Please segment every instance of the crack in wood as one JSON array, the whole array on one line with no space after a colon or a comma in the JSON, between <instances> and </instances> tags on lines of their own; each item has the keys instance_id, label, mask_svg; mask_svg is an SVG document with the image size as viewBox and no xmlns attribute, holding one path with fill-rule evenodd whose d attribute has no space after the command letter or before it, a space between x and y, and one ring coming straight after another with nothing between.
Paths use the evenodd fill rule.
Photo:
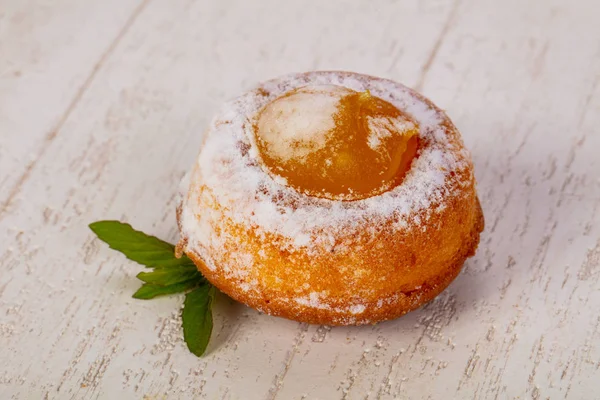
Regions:
<instances>
[{"instance_id":1,"label":"crack in wood","mask_svg":"<svg viewBox=\"0 0 600 400\"><path fill-rule=\"evenodd\" d=\"M147 5L150 0L142 0L133 12L124 25L94 65L90 73L76 92L75 95L65 110L59 118L57 124L46 135L43 139L41 146L33 160L29 162L14 185L8 192L8 196L0 205L0 221L4 217L25 183L29 178L38 161L44 156L54 140L84 95L88 90L98 73L102 67L110 57L119 43L129 30L135 21Z\"/></svg>"}]
</instances>

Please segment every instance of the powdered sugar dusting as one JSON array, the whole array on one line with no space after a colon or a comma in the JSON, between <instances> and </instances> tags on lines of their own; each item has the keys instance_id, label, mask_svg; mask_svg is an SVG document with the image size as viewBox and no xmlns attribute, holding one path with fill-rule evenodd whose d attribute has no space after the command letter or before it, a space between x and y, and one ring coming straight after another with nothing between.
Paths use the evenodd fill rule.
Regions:
<instances>
[{"instance_id":1,"label":"powdered sugar dusting","mask_svg":"<svg viewBox=\"0 0 600 400\"><path fill-rule=\"evenodd\" d=\"M415 125L410 121L400 116L396 118L380 117L368 117L369 136L367 142L370 148L377 151L381 145L383 140L388 138L395 134L401 135L414 129L415 129Z\"/></svg>"},{"instance_id":2,"label":"powdered sugar dusting","mask_svg":"<svg viewBox=\"0 0 600 400\"><path fill-rule=\"evenodd\" d=\"M320 85L301 88L289 96L285 96L271 103L261 112L257 122L257 126L264 144L271 156L284 161L304 158L309 154L326 146L328 135L335 126L334 116L337 112L341 98L352 92L345 88L331 85Z\"/></svg>"},{"instance_id":3,"label":"powdered sugar dusting","mask_svg":"<svg viewBox=\"0 0 600 400\"><path fill-rule=\"evenodd\" d=\"M303 297L299 297L295 298L295 302L301 305L310 307L318 309L326 309L328 310L332 308L329 305L322 302L321 299L321 294L317 292L311 292L308 297L309 298Z\"/></svg>"},{"instance_id":4,"label":"powdered sugar dusting","mask_svg":"<svg viewBox=\"0 0 600 400\"><path fill-rule=\"evenodd\" d=\"M228 258L235 267L222 271L229 277L242 277L253 265L260 264L260 254L245 254L241 250L224 245L237 242L221 225L224 217L242 226L251 227L257 235L270 234L288 240L282 244L291 253L300 249L307 254L318 254L345 245L335 242L340 232L355 231L361 234L375 234L379 226L386 225L399 232L422 227L422 219L443 209L443 203L454 196L461 195L459 188L471 185L473 181L468 154L453 129L446 127L447 117L411 90L395 82L361 75L333 72L315 72L286 76L266 83L225 104L211 125L195 169L190 178L189 191L182 201L180 219L182 235L187 239L186 250L200 255L211 269L224 268L214 265L211 255L226 251ZM411 116L419 125L419 151L402 183L389 191L373 197L355 201L337 201L303 195L274 178L262 169L258 155L253 128L260 110L268 103L292 90L307 86L316 87L321 85L337 85L361 92L367 90ZM311 288L306 288L304 297L296 297L296 303L313 308L329 307L322 297L309 295ZM346 307L346 311L356 315L364 312L364 305L354 302ZM200 199L215 201L221 206L218 212L202 206ZM242 290L251 291L256 282L245 282ZM364 230L364 220L370 221L371 230ZM202 191L210 191L209 197Z\"/></svg>"},{"instance_id":5,"label":"powdered sugar dusting","mask_svg":"<svg viewBox=\"0 0 600 400\"><path fill-rule=\"evenodd\" d=\"M366 308L364 305L360 304L356 305L352 305L349 310L350 310L350 313L355 314L360 314L364 312Z\"/></svg>"}]
</instances>

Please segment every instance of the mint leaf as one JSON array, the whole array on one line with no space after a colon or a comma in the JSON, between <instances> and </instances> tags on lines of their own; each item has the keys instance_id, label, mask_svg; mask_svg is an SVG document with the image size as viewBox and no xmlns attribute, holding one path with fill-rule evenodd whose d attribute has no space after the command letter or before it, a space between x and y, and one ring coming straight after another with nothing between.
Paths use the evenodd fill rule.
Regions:
<instances>
[{"instance_id":1,"label":"mint leaf","mask_svg":"<svg viewBox=\"0 0 600 400\"><path fill-rule=\"evenodd\" d=\"M184 339L189 350L197 356L202 356L207 348L211 335L213 326L212 315L212 303L214 299L216 289L211 284L206 284L187 294L184 303L184 307L182 313L182 320Z\"/></svg>"},{"instance_id":2,"label":"mint leaf","mask_svg":"<svg viewBox=\"0 0 600 400\"><path fill-rule=\"evenodd\" d=\"M134 293L132 297L138 299L152 299L158 296L180 293L188 290L194 288L204 281L197 279L192 279L187 281L165 286L155 284L145 283Z\"/></svg>"},{"instance_id":3,"label":"mint leaf","mask_svg":"<svg viewBox=\"0 0 600 400\"><path fill-rule=\"evenodd\" d=\"M128 224L117 221L99 221L89 225L90 229L97 235L99 239L107 243L109 247L122 253L131 260L153 269L153 272L141 272L136 276L145 283L132 296L137 299L151 299L158 296L183 292L193 290L186 294L182 315L184 338L189 350L197 356L203 355L206 350L211 336L213 325L211 309L216 290L202 275L192 261L184 255L179 259L175 257L175 249L173 245L134 229Z\"/></svg>"},{"instance_id":4,"label":"mint leaf","mask_svg":"<svg viewBox=\"0 0 600 400\"><path fill-rule=\"evenodd\" d=\"M142 272L137 275L137 278L147 283L154 284L162 286L166 286L187 281L191 279L203 279L201 274L197 270L196 266L192 264L188 266L182 266L170 268L159 268L155 269L151 272Z\"/></svg>"},{"instance_id":5,"label":"mint leaf","mask_svg":"<svg viewBox=\"0 0 600 400\"><path fill-rule=\"evenodd\" d=\"M90 229L97 235L99 239L107 243L109 247L122 253L131 260L149 267L169 267L185 265L193 265L193 263L188 257L184 256L178 259L174 256L175 248L173 245L134 229L128 224L117 221L98 221L89 225Z\"/></svg>"}]
</instances>

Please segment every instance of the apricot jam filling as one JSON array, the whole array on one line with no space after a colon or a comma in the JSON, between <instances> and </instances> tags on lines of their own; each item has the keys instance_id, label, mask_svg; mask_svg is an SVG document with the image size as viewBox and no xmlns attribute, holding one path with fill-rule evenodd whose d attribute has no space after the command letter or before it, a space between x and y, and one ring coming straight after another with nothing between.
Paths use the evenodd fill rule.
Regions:
<instances>
[{"instance_id":1,"label":"apricot jam filling","mask_svg":"<svg viewBox=\"0 0 600 400\"><path fill-rule=\"evenodd\" d=\"M367 92L357 92L343 87L331 85L318 85L296 89L270 102L259 111L254 129L259 155L264 168L278 179L284 178L285 184L306 195L336 200L359 200L380 194L400 184L416 155L419 127L415 120L388 102Z\"/></svg>"}]
</instances>

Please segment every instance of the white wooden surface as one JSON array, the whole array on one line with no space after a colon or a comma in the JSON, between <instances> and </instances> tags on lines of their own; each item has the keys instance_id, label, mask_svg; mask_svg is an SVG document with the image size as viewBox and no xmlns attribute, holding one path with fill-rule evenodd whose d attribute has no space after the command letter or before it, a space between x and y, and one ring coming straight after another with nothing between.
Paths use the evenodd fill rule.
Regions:
<instances>
[{"instance_id":1,"label":"white wooden surface","mask_svg":"<svg viewBox=\"0 0 600 400\"><path fill-rule=\"evenodd\" d=\"M513 399L600 399L600 201L600 3L596 0L413 0L357 2L328 1L56 0L0 1L0 399L195 398L216 399L436 399L440 398ZM487 224L479 251L452 285L434 302L400 319L374 326L330 329L265 316L221 296L216 307L214 338L207 356L199 360L185 349L176 315L181 296L146 302L131 300L139 267L94 240L86 225L97 219L119 218L166 239L176 241L174 196L180 177L193 164L204 128L220 102L259 81L285 73L313 69L343 69L388 77L416 87L449 112L472 152Z\"/></svg>"}]
</instances>

